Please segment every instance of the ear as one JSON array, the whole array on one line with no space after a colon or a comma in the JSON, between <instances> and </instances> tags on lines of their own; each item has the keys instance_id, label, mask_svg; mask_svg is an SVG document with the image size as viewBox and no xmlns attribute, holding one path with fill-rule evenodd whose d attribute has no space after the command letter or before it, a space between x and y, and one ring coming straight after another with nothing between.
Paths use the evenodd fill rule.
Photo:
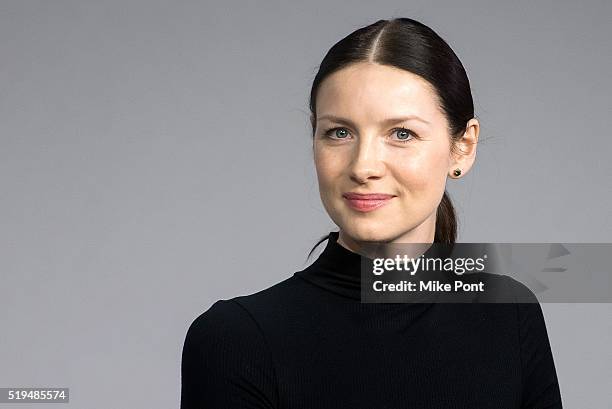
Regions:
<instances>
[{"instance_id":1,"label":"ear","mask_svg":"<svg viewBox=\"0 0 612 409\"><path fill-rule=\"evenodd\" d=\"M475 118L471 118L466 125L466 128L462 137L454 142L455 148L452 153L451 162L451 166L448 171L451 178L458 178L463 176L468 173L474 162L476 155L477 146L480 128L479 121ZM460 176L454 173L457 168L461 171Z\"/></svg>"}]
</instances>

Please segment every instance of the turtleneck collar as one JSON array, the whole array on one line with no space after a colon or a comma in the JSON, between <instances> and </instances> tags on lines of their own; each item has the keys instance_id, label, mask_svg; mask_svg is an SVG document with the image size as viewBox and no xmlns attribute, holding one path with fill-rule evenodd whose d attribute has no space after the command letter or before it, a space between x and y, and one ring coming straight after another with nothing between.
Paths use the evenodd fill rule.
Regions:
<instances>
[{"instance_id":1,"label":"turtleneck collar","mask_svg":"<svg viewBox=\"0 0 612 409\"><path fill-rule=\"evenodd\" d=\"M294 273L298 276L320 287L344 296L360 300L361 298L361 269L361 258L362 256L346 248L337 242L339 236L339 232L330 232L328 236L326 247L316 260L304 270Z\"/></svg>"},{"instance_id":2,"label":"turtleneck collar","mask_svg":"<svg viewBox=\"0 0 612 409\"><path fill-rule=\"evenodd\" d=\"M328 236L326 247L316 260L309 266L305 269L294 274L326 290L357 300L361 300L361 276L362 258L364 263L373 263L372 259L361 255L350 250L338 243L339 232L330 232ZM424 254L428 257L433 255L434 249L432 245Z\"/></svg>"}]
</instances>

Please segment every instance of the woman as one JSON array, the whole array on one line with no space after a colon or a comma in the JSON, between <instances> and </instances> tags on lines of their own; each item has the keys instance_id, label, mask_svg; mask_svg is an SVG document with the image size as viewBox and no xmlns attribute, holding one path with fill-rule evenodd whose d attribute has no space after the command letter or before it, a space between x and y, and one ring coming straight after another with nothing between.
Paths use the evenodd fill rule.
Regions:
<instances>
[{"instance_id":1,"label":"woman","mask_svg":"<svg viewBox=\"0 0 612 409\"><path fill-rule=\"evenodd\" d=\"M360 303L360 254L367 243L455 243L456 223L453 207L445 191L446 177L461 178L474 163L479 130L474 114L469 82L461 62L443 39L428 27L408 18L378 21L353 32L332 47L323 60L313 83L310 99L314 158L322 204L340 231L327 234L328 244L314 264L273 286L253 294L216 302L190 325L183 348L181 408L429 408L561 408L560 391L542 312L538 303L455 304L451 303Z\"/></svg>"}]
</instances>

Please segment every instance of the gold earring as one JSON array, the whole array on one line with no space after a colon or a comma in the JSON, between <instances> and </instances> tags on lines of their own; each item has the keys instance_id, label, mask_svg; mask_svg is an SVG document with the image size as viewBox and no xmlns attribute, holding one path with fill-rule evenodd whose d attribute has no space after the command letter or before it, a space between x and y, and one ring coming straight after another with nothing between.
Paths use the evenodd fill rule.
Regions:
<instances>
[{"instance_id":1,"label":"gold earring","mask_svg":"<svg viewBox=\"0 0 612 409\"><path fill-rule=\"evenodd\" d=\"M461 171L458 167L457 169L455 169L453 173L455 177L457 177L461 175Z\"/></svg>"}]
</instances>

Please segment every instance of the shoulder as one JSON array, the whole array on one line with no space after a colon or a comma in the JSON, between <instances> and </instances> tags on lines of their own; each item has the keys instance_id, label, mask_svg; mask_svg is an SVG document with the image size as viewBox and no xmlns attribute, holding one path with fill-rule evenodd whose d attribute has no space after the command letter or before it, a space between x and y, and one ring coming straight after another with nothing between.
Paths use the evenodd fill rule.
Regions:
<instances>
[{"instance_id":1,"label":"shoulder","mask_svg":"<svg viewBox=\"0 0 612 409\"><path fill-rule=\"evenodd\" d=\"M221 329L228 329L244 323L245 317L239 306L232 299L219 299L212 304L212 305L193 320L190 326L189 331L193 333L209 330L212 328Z\"/></svg>"},{"instance_id":2,"label":"shoulder","mask_svg":"<svg viewBox=\"0 0 612 409\"><path fill-rule=\"evenodd\" d=\"M204 312L194 319L187 331L183 346L182 358L183 371L189 377L193 374L204 376L199 373L204 370L210 375L216 373L221 374L225 377L240 376L241 371L246 367L257 366L262 372L269 373L273 372L272 356L264 335L259 326L242 306L232 299L222 299L216 301Z\"/></svg>"},{"instance_id":3,"label":"shoulder","mask_svg":"<svg viewBox=\"0 0 612 409\"><path fill-rule=\"evenodd\" d=\"M558 408L562 407L559 385L553 356L542 308L534 292L521 282L509 276L505 276L506 284L513 296L516 316L516 329L518 336L523 387L522 392L522 407L536 408L534 407Z\"/></svg>"},{"instance_id":4,"label":"shoulder","mask_svg":"<svg viewBox=\"0 0 612 409\"><path fill-rule=\"evenodd\" d=\"M514 302L518 303L522 303L539 304L537 297L531 289L521 282L514 278L509 276L503 275L502 278L508 292L512 297Z\"/></svg>"},{"instance_id":5,"label":"shoulder","mask_svg":"<svg viewBox=\"0 0 612 409\"><path fill-rule=\"evenodd\" d=\"M494 302L506 313L510 314L511 330L514 335L521 368L522 396L522 408L562 408L559 386L551 346L549 340L542 308L534 292L525 284L511 276L489 273L478 273L479 277L491 284L494 289L490 294Z\"/></svg>"},{"instance_id":6,"label":"shoulder","mask_svg":"<svg viewBox=\"0 0 612 409\"><path fill-rule=\"evenodd\" d=\"M513 305L516 327L518 333L518 337L523 347L528 348L523 352L528 352L529 347L535 345L545 346L545 348L549 348L546 325L542 308L536 295L530 288L518 280L510 276L500 275L499 280L503 283L505 302Z\"/></svg>"},{"instance_id":7,"label":"shoulder","mask_svg":"<svg viewBox=\"0 0 612 409\"><path fill-rule=\"evenodd\" d=\"M194 319L190 325L187 331L185 343L186 347L197 346L201 349L209 348L212 349L229 346L232 344L237 343L246 336L251 337L257 335L258 329L244 309L237 303L233 300L221 299L216 301L206 310Z\"/></svg>"},{"instance_id":8,"label":"shoulder","mask_svg":"<svg viewBox=\"0 0 612 409\"><path fill-rule=\"evenodd\" d=\"M231 408L244 407L270 408L277 398L276 385L276 372L273 358L265 338L259 327L246 310L234 300L221 299L216 301L205 311L193 320L187 332L183 347L181 369L181 408L209 407L208 406Z\"/></svg>"},{"instance_id":9,"label":"shoulder","mask_svg":"<svg viewBox=\"0 0 612 409\"><path fill-rule=\"evenodd\" d=\"M261 290L249 294L236 296L228 299L220 299L216 301L206 310L194 319L188 330L188 337L215 337L229 340L233 339L240 340L245 336L252 335L261 331L257 317L281 308L286 308L298 291L296 280L291 277L280 282Z\"/></svg>"},{"instance_id":10,"label":"shoulder","mask_svg":"<svg viewBox=\"0 0 612 409\"><path fill-rule=\"evenodd\" d=\"M240 307L251 316L253 320L259 323L267 322L273 318L278 319L287 314L291 314L302 308L308 298L312 303L311 295L301 279L297 278L293 275L273 285L267 287L258 291L234 297L230 300Z\"/></svg>"}]
</instances>

